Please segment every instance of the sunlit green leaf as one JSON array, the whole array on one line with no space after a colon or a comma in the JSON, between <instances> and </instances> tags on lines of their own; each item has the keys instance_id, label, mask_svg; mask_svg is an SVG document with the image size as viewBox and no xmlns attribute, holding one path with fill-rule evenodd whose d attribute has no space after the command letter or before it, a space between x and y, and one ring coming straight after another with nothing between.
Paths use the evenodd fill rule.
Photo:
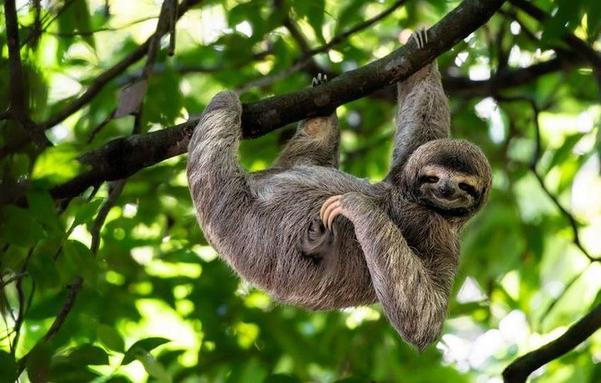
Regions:
<instances>
[{"instance_id":1,"label":"sunlit green leaf","mask_svg":"<svg viewBox=\"0 0 601 383\"><path fill-rule=\"evenodd\" d=\"M124 366L130 363L140 355L143 355L164 344L170 342L170 340L165 338L156 337L152 337L137 341L127 350L123 358L122 363Z\"/></svg>"},{"instance_id":2,"label":"sunlit green leaf","mask_svg":"<svg viewBox=\"0 0 601 383\"><path fill-rule=\"evenodd\" d=\"M119 352L125 352L123 339L117 330L108 325L100 324L97 329L97 335L100 341L105 345L112 350Z\"/></svg>"}]
</instances>

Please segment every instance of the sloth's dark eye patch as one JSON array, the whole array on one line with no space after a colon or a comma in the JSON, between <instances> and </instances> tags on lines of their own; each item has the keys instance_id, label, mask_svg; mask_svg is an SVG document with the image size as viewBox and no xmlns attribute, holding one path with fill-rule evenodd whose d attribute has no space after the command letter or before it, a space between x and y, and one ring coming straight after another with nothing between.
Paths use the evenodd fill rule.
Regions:
<instances>
[{"instance_id":1,"label":"sloth's dark eye patch","mask_svg":"<svg viewBox=\"0 0 601 383\"><path fill-rule=\"evenodd\" d=\"M420 180L420 183L435 183L439 181L439 177L431 175L429 176L421 176L419 180Z\"/></svg>"},{"instance_id":2,"label":"sloth's dark eye patch","mask_svg":"<svg viewBox=\"0 0 601 383\"><path fill-rule=\"evenodd\" d=\"M469 194L475 198L478 198L479 194L475 188L472 185L462 182L458 184L459 188Z\"/></svg>"}]
</instances>

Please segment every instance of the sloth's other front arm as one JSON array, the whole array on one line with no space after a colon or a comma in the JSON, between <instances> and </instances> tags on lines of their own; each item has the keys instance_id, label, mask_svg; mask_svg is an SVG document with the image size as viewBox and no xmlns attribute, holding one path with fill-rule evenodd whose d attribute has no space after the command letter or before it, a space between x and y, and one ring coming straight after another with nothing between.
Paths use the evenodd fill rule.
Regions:
<instances>
[{"instance_id":1,"label":"sloth's other front arm","mask_svg":"<svg viewBox=\"0 0 601 383\"><path fill-rule=\"evenodd\" d=\"M442 86L441 77L435 61L426 65L407 79L397 85L397 97L398 109L396 119L397 130L395 134L393 155L392 172L398 172L397 168L402 166L413 151L425 142L441 138L448 138L450 134L450 117L448 101ZM412 35L412 42L422 49L427 43L428 38L426 29L419 29Z\"/></svg>"},{"instance_id":2,"label":"sloth's other front arm","mask_svg":"<svg viewBox=\"0 0 601 383\"><path fill-rule=\"evenodd\" d=\"M385 212L360 193L349 193L329 198L322 207L321 215L325 225L329 228L337 215L345 215L354 225L356 236L363 250L376 294L389 320L404 339L421 350L439 337L446 314L449 296L456 269L456 263L452 258L444 259L446 254L434 255L439 257L436 263L441 270L429 270L423 261L412 251L398 227L393 223Z\"/></svg>"}]
</instances>

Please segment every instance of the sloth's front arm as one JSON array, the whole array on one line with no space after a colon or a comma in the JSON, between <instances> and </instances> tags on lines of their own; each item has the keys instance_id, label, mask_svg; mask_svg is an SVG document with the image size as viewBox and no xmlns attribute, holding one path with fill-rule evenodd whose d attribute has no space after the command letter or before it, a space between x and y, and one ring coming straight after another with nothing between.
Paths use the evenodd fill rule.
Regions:
<instances>
[{"instance_id":1,"label":"sloth's front arm","mask_svg":"<svg viewBox=\"0 0 601 383\"><path fill-rule=\"evenodd\" d=\"M456 269L451 266L445 276L434 275L435 270L429 270L422 259L417 256L408 245L400 230L390 219L386 213L363 194L353 192L331 197L323 205L320 214L325 226L329 228L337 215L343 215L353 223L356 236L363 250L374 288L379 301L382 305L386 316L406 341L416 346L421 350L434 341L440 333L446 313L450 290Z\"/></svg>"}]
</instances>

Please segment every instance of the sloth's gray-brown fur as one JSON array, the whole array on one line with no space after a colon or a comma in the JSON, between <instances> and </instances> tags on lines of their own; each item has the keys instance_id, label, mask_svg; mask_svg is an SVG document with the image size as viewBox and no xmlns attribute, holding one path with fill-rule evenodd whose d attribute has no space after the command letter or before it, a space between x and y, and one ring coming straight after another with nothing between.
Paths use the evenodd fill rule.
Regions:
<instances>
[{"instance_id":1,"label":"sloth's gray-brown fur","mask_svg":"<svg viewBox=\"0 0 601 383\"><path fill-rule=\"evenodd\" d=\"M189 183L199 222L207 239L241 277L269 293L279 301L312 309L333 309L380 302L387 317L404 339L421 349L435 340L441 331L458 262L459 249L458 234L465 223L485 203L491 184L491 171L486 158L478 147L466 141L449 138L450 121L447 101L436 65L430 64L399 85L398 98L399 108L392 166L389 175L380 183L372 184L337 169L339 130L335 114L303 121L273 167L265 171L249 174L238 164L237 153L241 132L241 103L233 92L221 92L215 96L204 112L189 145L188 172Z\"/></svg>"}]
</instances>

